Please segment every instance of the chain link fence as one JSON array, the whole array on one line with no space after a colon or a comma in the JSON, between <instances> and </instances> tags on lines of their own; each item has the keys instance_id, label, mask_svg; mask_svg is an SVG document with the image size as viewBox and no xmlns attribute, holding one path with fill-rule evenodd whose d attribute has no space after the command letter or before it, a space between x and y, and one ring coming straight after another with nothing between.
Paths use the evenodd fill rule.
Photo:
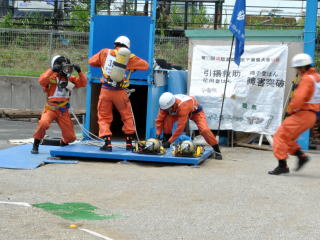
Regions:
<instances>
[{"instance_id":1,"label":"chain link fence","mask_svg":"<svg viewBox=\"0 0 320 240\"><path fill-rule=\"evenodd\" d=\"M83 71L87 71L88 64L87 63L89 37L88 33L64 31L34 30L0 28L0 75L38 76L42 72L50 66L50 62L53 56L58 55L64 55L69 57L73 63L77 63L82 67ZM166 59L170 64L180 66L185 70L187 66L188 43L186 38L180 37L161 37L157 36L155 47L155 58Z\"/></svg>"}]
</instances>

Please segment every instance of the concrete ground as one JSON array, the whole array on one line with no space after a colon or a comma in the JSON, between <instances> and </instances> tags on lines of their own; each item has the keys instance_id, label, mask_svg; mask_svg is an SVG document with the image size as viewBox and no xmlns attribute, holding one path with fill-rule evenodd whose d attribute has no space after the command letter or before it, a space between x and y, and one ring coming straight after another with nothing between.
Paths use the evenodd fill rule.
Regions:
<instances>
[{"instance_id":1,"label":"concrete ground","mask_svg":"<svg viewBox=\"0 0 320 240\"><path fill-rule=\"evenodd\" d=\"M99 238L76 229L68 229L69 224L76 223L81 227L92 230L116 240L168 240L179 239L183 240L248 239L320 239L320 207L319 203L320 195L319 187L320 179L320 154L311 154L312 160L301 172L280 176L269 176L266 171L274 168L276 163L271 152L254 150L245 148L223 148L224 161L209 159L198 168L178 165L148 164L137 163L123 164L115 162L85 161L72 165L46 165L34 170L16 170L0 169L0 201L36 203L49 202L61 203L68 202L86 202L98 207L98 212L104 214L119 214L123 216L116 219L97 221L68 221L37 208L0 204L0 239L13 240L93 240ZM29 138L35 126L32 122L14 122L0 119L0 147L8 147L6 140L14 138ZM288 161L293 170L296 161L293 157ZM59 134L57 127L53 126L53 134Z\"/></svg>"}]
</instances>

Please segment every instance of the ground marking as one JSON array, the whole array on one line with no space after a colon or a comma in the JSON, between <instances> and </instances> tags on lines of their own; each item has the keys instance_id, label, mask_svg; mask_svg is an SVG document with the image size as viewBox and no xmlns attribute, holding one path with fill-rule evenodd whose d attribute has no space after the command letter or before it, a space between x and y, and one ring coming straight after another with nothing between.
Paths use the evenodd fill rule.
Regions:
<instances>
[{"instance_id":1,"label":"ground marking","mask_svg":"<svg viewBox=\"0 0 320 240\"><path fill-rule=\"evenodd\" d=\"M5 204L18 205L27 207L31 207L32 205L28 203L22 202L10 202L0 201L0 204Z\"/></svg>"},{"instance_id":2,"label":"ground marking","mask_svg":"<svg viewBox=\"0 0 320 240\"><path fill-rule=\"evenodd\" d=\"M83 228L79 228L79 230L86 232L93 235L101 238L107 240L114 240L108 237L93 231Z\"/></svg>"}]
</instances>

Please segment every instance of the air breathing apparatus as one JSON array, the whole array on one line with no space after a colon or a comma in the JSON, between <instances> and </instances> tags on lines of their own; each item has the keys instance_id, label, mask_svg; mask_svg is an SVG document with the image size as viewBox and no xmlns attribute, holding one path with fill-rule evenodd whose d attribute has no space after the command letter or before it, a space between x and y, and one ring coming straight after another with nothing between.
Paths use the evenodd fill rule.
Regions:
<instances>
[{"instance_id":1,"label":"air breathing apparatus","mask_svg":"<svg viewBox=\"0 0 320 240\"><path fill-rule=\"evenodd\" d=\"M204 152L204 148L203 146L194 144L193 142L189 140L185 140L185 141L180 142L177 144L173 145L173 149L172 154L173 156L186 157L198 157Z\"/></svg>"},{"instance_id":2,"label":"air breathing apparatus","mask_svg":"<svg viewBox=\"0 0 320 240\"><path fill-rule=\"evenodd\" d=\"M137 153L146 154L165 154L166 152L166 150L162 147L160 142L159 140L154 138L151 138L144 141L139 141L134 145L133 152Z\"/></svg>"}]
</instances>

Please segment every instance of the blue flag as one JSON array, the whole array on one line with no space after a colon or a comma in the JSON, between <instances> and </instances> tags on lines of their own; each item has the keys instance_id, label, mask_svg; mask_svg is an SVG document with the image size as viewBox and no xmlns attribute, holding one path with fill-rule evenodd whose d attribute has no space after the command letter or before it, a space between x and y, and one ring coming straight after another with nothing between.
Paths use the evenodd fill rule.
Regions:
<instances>
[{"instance_id":1,"label":"blue flag","mask_svg":"<svg viewBox=\"0 0 320 240\"><path fill-rule=\"evenodd\" d=\"M236 1L233 12L232 17L230 24L229 29L235 37L236 38L235 51L234 60L235 62L239 67L240 63L240 58L244 51L245 35L246 15L246 0L236 0Z\"/></svg>"}]
</instances>

